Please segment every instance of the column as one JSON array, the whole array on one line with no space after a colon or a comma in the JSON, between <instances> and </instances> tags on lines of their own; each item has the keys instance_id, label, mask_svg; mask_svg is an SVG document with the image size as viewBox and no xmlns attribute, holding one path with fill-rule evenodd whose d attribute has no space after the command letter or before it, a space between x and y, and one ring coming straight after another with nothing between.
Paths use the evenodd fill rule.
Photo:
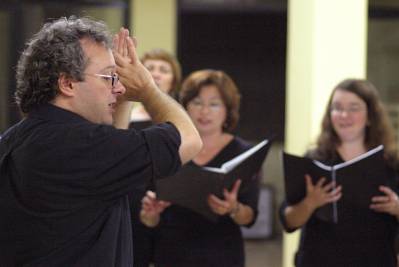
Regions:
<instances>
[{"instance_id":1,"label":"column","mask_svg":"<svg viewBox=\"0 0 399 267\"><path fill-rule=\"evenodd\" d=\"M328 98L333 88L337 83L346 78L365 78L366 72L368 0L288 0L288 7L287 69L286 106L286 125L285 148L286 152L302 155L315 140L320 130L321 119L324 113ZM293 234L284 234L283 241L283 267L293 267L293 257L298 245L299 235L298 231Z\"/></svg>"}]
</instances>

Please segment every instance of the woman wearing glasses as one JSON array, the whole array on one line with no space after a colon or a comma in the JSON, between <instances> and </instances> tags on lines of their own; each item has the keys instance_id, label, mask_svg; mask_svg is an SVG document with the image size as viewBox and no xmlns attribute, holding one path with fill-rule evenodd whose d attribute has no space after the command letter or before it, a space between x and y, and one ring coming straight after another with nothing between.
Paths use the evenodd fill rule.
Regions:
<instances>
[{"instance_id":1,"label":"woman wearing glasses","mask_svg":"<svg viewBox=\"0 0 399 267\"><path fill-rule=\"evenodd\" d=\"M251 226L257 217L257 206L259 190L259 178L257 177L244 186L249 189L244 192L240 191L240 181L236 182L230 192L225 190L223 200L211 194L208 199L208 204L213 212L219 216L219 221L215 223L196 213L187 209L161 201L156 200L154 193L149 192L143 200L141 216L144 223L153 227L157 226L157 235L155 249L155 266L192 267L197 266L244 267L244 252L243 241L239 225ZM201 136L203 143L203 148L190 164L201 166L219 167L223 163L251 147L247 142L240 138L231 134L238 121L240 97L237 87L229 76L222 71L210 70L201 70L193 73L184 81L180 95L181 104L185 107Z\"/></svg>"},{"instance_id":2,"label":"woman wearing glasses","mask_svg":"<svg viewBox=\"0 0 399 267\"><path fill-rule=\"evenodd\" d=\"M383 196L370 199L370 209L376 212L370 220L364 220L362 210L352 210L350 214L357 214L340 221L336 224L319 219L314 213L316 209L331 202L338 201L345 192L345 188L337 187L333 190L333 183L324 183L322 178L314 185L310 177L306 176L306 197L298 203L283 203L279 214L285 230L291 232L302 227L300 245L295 259L296 267L313 267L320 266L329 267L352 266L373 267L377 266L396 267L396 257L394 247L394 242L399 214L399 202L397 194L388 187L380 186L380 190ZM392 177L397 177L397 154L392 127L389 123L376 89L370 82L364 80L348 79L338 84L332 92L322 123L322 130L317 142L316 148L308 152L307 156L329 165L333 165L350 160L381 144L384 145L387 168ZM372 227L376 219L382 227ZM369 211L363 212L370 215Z\"/></svg>"}]
</instances>

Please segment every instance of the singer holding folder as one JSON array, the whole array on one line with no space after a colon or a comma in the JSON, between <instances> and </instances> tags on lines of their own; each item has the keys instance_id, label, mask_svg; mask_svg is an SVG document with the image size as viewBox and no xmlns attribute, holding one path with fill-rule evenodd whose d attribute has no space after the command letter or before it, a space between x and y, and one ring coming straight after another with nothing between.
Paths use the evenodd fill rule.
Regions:
<instances>
[{"instance_id":1,"label":"singer holding folder","mask_svg":"<svg viewBox=\"0 0 399 267\"><path fill-rule=\"evenodd\" d=\"M324 177L313 183L310 175L305 175L306 187L306 196L297 203L283 202L280 211L280 217L285 230L291 232L302 227L301 237L298 251L295 258L295 267L333 267L350 266L373 267L377 266L396 267L397 262L394 244L399 215L399 201L396 193L397 187L397 154L392 127L388 121L388 117L378 96L377 89L369 82L365 80L347 79L338 84L332 92L322 123L322 130L317 141L316 148L308 152L306 156L329 165L349 161L377 146L383 144L385 149L386 167L396 182L394 190L385 186L379 186L381 196L375 196L370 199L370 205L366 211L358 210L351 210L352 215L341 219L336 223L321 220L315 213L318 208L336 201L340 201L345 193L345 188L340 186L334 186L333 182L327 183Z\"/></svg>"},{"instance_id":2,"label":"singer holding folder","mask_svg":"<svg viewBox=\"0 0 399 267\"><path fill-rule=\"evenodd\" d=\"M155 243L155 254L154 259L156 267L170 266L177 267L192 267L196 266L219 267L244 267L244 248L240 225L251 226L257 217L257 207L259 191L259 175L249 174L254 178L238 180L230 190L224 189L224 198L219 198L214 195L209 196L208 203L212 211L219 216L217 222L210 221L203 216L188 209L162 201L157 201L154 192L149 192L143 200L143 206L141 214L142 221L149 226L155 227L158 234ZM237 87L229 76L222 71L212 70L201 70L193 73L183 82L180 99L198 130L203 141L204 147L196 157L189 164L200 166L216 167L247 150L251 147L246 141L231 134L238 121L240 96Z\"/></svg>"}]
</instances>

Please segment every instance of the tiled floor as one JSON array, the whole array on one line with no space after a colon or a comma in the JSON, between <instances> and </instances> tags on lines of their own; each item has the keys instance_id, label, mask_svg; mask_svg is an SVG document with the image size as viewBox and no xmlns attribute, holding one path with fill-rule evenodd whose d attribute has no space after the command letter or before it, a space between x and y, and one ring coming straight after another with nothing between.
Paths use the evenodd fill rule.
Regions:
<instances>
[{"instance_id":1,"label":"tiled floor","mask_svg":"<svg viewBox=\"0 0 399 267\"><path fill-rule=\"evenodd\" d=\"M282 256L281 247L281 237L276 237L269 240L248 240L245 242L246 250L246 267L281 267L281 254Z\"/></svg>"}]
</instances>

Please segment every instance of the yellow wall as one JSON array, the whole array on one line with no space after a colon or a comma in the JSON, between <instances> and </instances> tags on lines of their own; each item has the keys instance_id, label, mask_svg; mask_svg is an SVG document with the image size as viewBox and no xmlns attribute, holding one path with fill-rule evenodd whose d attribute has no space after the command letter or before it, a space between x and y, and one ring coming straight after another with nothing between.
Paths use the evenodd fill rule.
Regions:
<instances>
[{"instance_id":1,"label":"yellow wall","mask_svg":"<svg viewBox=\"0 0 399 267\"><path fill-rule=\"evenodd\" d=\"M101 20L105 22L111 32L116 33L122 26L127 27L130 25L124 25L124 11L118 7L113 8L111 7L104 8L102 7L96 7L90 6L88 7L83 7L84 11L84 14L95 19Z\"/></svg>"},{"instance_id":2,"label":"yellow wall","mask_svg":"<svg viewBox=\"0 0 399 267\"><path fill-rule=\"evenodd\" d=\"M327 100L333 87L340 81L346 78L364 78L366 74L367 14L368 0L289 0L288 5L287 81L286 102L286 136L285 151L300 155L304 153L311 143L315 141L320 128L321 119L324 113ZM297 248L299 233L285 235L283 241L283 267L293 266L293 254Z\"/></svg>"},{"instance_id":3,"label":"yellow wall","mask_svg":"<svg viewBox=\"0 0 399 267\"><path fill-rule=\"evenodd\" d=\"M140 56L145 51L155 48L162 48L171 53L176 55L176 44L177 36L176 32L177 18L177 0L131 0L131 8L130 13L132 18L130 28L132 32L132 35L136 36L138 40L138 51Z\"/></svg>"}]
</instances>

